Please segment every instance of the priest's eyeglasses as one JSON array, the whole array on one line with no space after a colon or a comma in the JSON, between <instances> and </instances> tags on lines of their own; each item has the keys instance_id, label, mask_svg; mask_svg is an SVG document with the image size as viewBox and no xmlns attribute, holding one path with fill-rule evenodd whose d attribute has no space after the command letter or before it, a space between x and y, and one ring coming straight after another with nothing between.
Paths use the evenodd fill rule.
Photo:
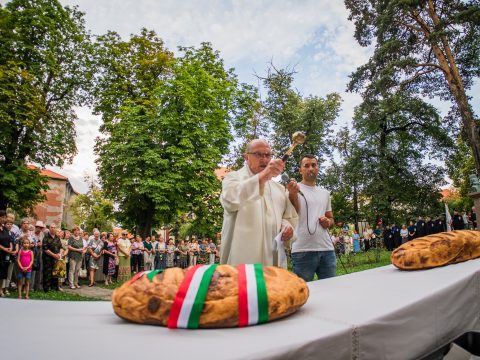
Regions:
<instances>
[{"instance_id":1,"label":"priest's eyeglasses","mask_svg":"<svg viewBox=\"0 0 480 360\"><path fill-rule=\"evenodd\" d=\"M257 158L264 158L268 159L271 158L273 154L271 153L267 153L251 152L246 153L249 154L253 155Z\"/></svg>"}]
</instances>

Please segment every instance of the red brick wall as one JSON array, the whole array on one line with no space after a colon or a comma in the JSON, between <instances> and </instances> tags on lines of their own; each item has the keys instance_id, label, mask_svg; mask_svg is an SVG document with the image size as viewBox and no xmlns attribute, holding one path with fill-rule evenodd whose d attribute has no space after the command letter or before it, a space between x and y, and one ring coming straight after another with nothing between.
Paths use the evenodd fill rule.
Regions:
<instances>
[{"instance_id":1,"label":"red brick wall","mask_svg":"<svg viewBox=\"0 0 480 360\"><path fill-rule=\"evenodd\" d=\"M42 203L37 205L34 209L36 216L37 220L40 220L49 225L52 222L56 222L59 226L62 220L64 209L64 204L67 180L59 180L50 178L48 184L50 188L46 193L46 200Z\"/></svg>"}]
</instances>

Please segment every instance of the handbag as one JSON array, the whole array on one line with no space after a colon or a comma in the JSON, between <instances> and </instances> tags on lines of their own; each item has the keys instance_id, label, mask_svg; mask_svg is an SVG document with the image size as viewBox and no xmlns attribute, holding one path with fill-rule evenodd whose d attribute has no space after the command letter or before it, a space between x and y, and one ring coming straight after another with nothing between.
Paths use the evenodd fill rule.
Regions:
<instances>
[{"instance_id":1,"label":"handbag","mask_svg":"<svg viewBox=\"0 0 480 360\"><path fill-rule=\"evenodd\" d=\"M54 277L61 278L65 278L66 272L66 264L64 260L65 259L61 259L56 261L54 268L52 272L52 276Z\"/></svg>"},{"instance_id":2,"label":"handbag","mask_svg":"<svg viewBox=\"0 0 480 360\"><path fill-rule=\"evenodd\" d=\"M85 258L83 258L82 263L82 265L79 271L79 275L78 273L79 278L87 278L87 270L85 260Z\"/></svg>"}]
</instances>

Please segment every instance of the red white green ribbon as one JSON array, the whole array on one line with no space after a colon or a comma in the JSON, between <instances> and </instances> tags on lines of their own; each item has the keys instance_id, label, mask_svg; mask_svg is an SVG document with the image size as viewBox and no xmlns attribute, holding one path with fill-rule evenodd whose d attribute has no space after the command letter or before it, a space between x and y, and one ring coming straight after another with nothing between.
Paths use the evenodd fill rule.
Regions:
<instances>
[{"instance_id":1,"label":"red white green ribbon","mask_svg":"<svg viewBox=\"0 0 480 360\"><path fill-rule=\"evenodd\" d=\"M153 280L154 276L161 272L165 271L164 270L156 269L158 270L153 270L140 272L134 275L134 277L130 280L130 284L136 281L143 276L146 274L151 283Z\"/></svg>"},{"instance_id":2,"label":"red white green ribbon","mask_svg":"<svg viewBox=\"0 0 480 360\"><path fill-rule=\"evenodd\" d=\"M210 265L198 265L188 269L183 280L178 290L169 315L168 324L168 328L190 328L188 329L198 328L200 316L202 312L205 300L213 273L218 265L214 264Z\"/></svg>"},{"instance_id":3,"label":"red white green ribbon","mask_svg":"<svg viewBox=\"0 0 480 360\"><path fill-rule=\"evenodd\" d=\"M266 322L268 321L268 300L263 271L263 266L260 264L243 264L237 266L238 274L238 294L239 326L241 327L249 325L253 325Z\"/></svg>"}]
</instances>

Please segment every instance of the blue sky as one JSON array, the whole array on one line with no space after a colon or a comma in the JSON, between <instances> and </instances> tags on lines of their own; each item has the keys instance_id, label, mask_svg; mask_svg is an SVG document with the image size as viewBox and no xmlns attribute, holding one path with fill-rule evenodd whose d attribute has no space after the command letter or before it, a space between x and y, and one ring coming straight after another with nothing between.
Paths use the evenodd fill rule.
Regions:
<instances>
[{"instance_id":1,"label":"blue sky","mask_svg":"<svg viewBox=\"0 0 480 360\"><path fill-rule=\"evenodd\" d=\"M347 20L348 14L341 0L281 0L273 1L245 0L122 0L61 0L62 5L78 5L80 10L85 12L86 27L94 34L103 34L109 30L116 31L126 40L133 33L138 34L142 27L153 30L163 39L170 50L175 51L178 46L196 46L205 41L210 42L219 51L227 67L233 67L240 80L253 85L259 85L254 74L264 75L271 59L276 67L295 66L296 73L294 85L303 95L313 95L323 97L332 92L339 92L343 99L342 110L336 124L336 128L350 123L354 107L360 103L360 95L345 92L349 74L368 60L371 49L360 47L353 37L354 25ZM88 189L83 181L84 174L96 175L93 148L101 119L92 115L88 108L78 108L77 112L79 119L76 125L78 154L72 163L55 170L69 177L75 189L81 193ZM446 111L449 107L442 103L442 110ZM478 84L475 89L480 92Z\"/></svg>"}]
</instances>

